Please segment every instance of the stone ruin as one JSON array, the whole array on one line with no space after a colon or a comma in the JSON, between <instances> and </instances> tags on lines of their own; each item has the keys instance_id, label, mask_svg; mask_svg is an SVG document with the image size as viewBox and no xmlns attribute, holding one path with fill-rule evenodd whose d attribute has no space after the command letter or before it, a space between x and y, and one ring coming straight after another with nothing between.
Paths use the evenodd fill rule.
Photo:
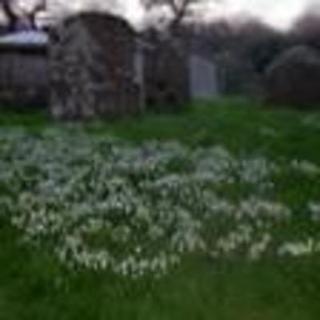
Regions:
<instances>
[{"instance_id":1,"label":"stone ruin","mask_svg":"<svg viewBox=\"0 0 320 320\"><path fill-rule=\"evenodd\" d=\"M88 119L100 116L110 118L139 113L143 105L141 98L142 74L141 59L138 55L136 36L135 32L124 19L103 13L82 13L75 16L71 16L59 23L50 36L50 74L51 96L50 108L53 116L60 119Z\"/></svg>"}]
</instances>

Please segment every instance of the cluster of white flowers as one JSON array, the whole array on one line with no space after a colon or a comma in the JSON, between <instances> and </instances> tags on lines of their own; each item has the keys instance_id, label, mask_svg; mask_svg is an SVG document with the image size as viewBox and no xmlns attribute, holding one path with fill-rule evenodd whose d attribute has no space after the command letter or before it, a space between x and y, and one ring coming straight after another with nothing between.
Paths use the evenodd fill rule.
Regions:
<instances>
[{"instance_id":1,"label":"cluster of white flowers","mask_svg":"<svg viewBox=\"0 0 320 320\"><path fill-rule=\"evenodd\" d=\"M316 203L317 202L310 202L308 205L312 220L316 222L320 222L320 202Z\"/></svg>"},{"instance_id":2,"label":"cluster of white flowers","mask_svg":"<svg viewBox=\"0 0 320 320\"><path fill-rule=\"evenodd\" d=\"M280 252L292 252L291 247L277 242L274 236L274 227L286 223L292 215L291 211L286 205L260 197L274 186L274 175L280 170L279 165L262 157L250 158L236 157L223 147L200 148L193 150L176 142L162 143L155 141L135 145L111 138L90 136L74 129L67 131L47 130L41 134L33 135L21 132L0 132L0 219L5 218L22 231L24 238L52 251L62 263L72 268L84 268L96 270L110 270L118 274L136 277L151 273L157 275L167 272L169 268L179 263L185 253L200 252L217 257L240 254L256 260L275 247ZM308 164L308 173L317 171ZM241 190L240 195L234 191Z\"/></svg>"},{"instance_id":3,"label":"cluster of white flowers","mask_svg":"<svg viewBox=\"0 0 320 320\"><path fill-rule=\"evenodd\" d=\"M263 126L265 127L261 127L259 131L261 135L269 138L275 138L279 136L279 132L275 129L271 127L267 126Z\"/></svg>"},{"instance_id":4,"label":"cluster of white flowers","mask_svg":"<svg viewBox=\"0 0 320 320\"><path fill-rule=\"evenodd\" d=\"M303 117L302 118L302 124L308 127L310 127L316 129L320 129L320 119L318 115L312 114L308 114L307 116Z\"/></svg>"},{"instance_id":5,"label":"cluster of white flowers","mask_svg":"<svg viewBox=\"0 0 320 320\"><path fill-rule=\"evenodd\" d=\"M302 256L309 255L320 252L320 241L315 241L314 239L310 238L304 241L290 242L285 243L281 246L278 249L278 254L281 256L289 255L292 256Z\"/></svg>"},{"instance_id":6,"label":"cluster of white flowers","mask_svg":"<svg viewBox=\"0 0 320 320\"><path fill-rule=\"evenodd\" d=\"M299 172L312 176L316 175L320 175L320 167L317 165L309 161L305 160L296 160L296 159L291 162L291 167Z\"/></svg>"}]
</instances>

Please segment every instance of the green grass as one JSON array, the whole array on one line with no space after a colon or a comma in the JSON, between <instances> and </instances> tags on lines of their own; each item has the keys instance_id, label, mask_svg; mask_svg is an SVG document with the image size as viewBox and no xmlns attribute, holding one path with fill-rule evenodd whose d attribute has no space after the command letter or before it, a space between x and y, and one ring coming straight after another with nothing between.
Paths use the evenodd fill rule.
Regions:
<instances>
[{"instance_id":1,"label":"green grass","mask_svg":"<svg viewBox=\"0 0 320 320\"><path fill-rule=\"evenodd\" d=\"M187 257L182 265L160 280L146 279L137 281L125 279L106 273L72 273L64 268L45 252L22 243L19 234L0 219L0 320L74 320L135 319L140 320L193 319L240 320L317 320L320 316L320 257L268 259L257 262L239 261L216 261L199 257ZM304 113L282 109L277 110L241 101L228 101L214 104L199 104L180 114L166 115L153 115L110 123L98 122L85 125L72 125L96 135L110 134L137 142L151 139L178 140L193 146L217 144L225 146L234 152L263 155L269 158L286 161L293 158L310 160L320 166L320 113ZM288 176L282 179L277 190L279 199L297 208L309 197L320 199L320 183ZM9 113L0 115L0 127L23 128L34 134L49 126L58 127L65 125L50 122L45 115L38 113L34 115ZM305 226L297 220L295 228L302 231Z\"/></svg>"},{"instance_id":2,"label":"green grass","mask_svg":"<svg viewBox=\"0 0 320 320\"><path fill-rule=\"evenodd\" d=\"M214 103L201 103L189 107L186 111L175 114L150 114L131 119L109 122L100 121L96 122L91 122L85 126L81 125L81 128L95 134L111 134L123 138L138 142L150 139L169 140L178 140L193 146L219 144L224 145L235 152L260 153L271 156L277 156L297 157L320 162L320 143L319 139L320 125L320 112L304 112L281 108L271 107L248 101L239 100L225 100ZM70 123L62 125L56 122L50 121L47 113L36 112L19 114L12 112L5 112L0 115L0 127L21 127L32 132L37 132L48 126L79 127L79 125ZM278 132L278 136L271 138L260 133L261 128L270 128ZM311 118L316 125L306 125L303 120Z\"/></svg>"},{"instance_id":3,"label":"green grass","mask_svg":"<svg viewBox=\"0 0 320 320\"><path fill-rule=\"evenodd\" d=\"M134 282L115 278L109 275L88 273L73 275L60 268L51 258L40 252L24 248L16 243L11 231L1 229L1 249L0 258L2 263L0 281L0 319L10 319L42 319L131 319L144 320L155 319L257 319L262 320L279 319L318 319L320 308L318 301L320 286L320 277L319 273L320 259L312 258L300 260L262 261L258 263L251 263L240 261L236 263L204 261L200 260L187 262L179 269L159 281L144 281Z\"/></svg>"}]
</instances>

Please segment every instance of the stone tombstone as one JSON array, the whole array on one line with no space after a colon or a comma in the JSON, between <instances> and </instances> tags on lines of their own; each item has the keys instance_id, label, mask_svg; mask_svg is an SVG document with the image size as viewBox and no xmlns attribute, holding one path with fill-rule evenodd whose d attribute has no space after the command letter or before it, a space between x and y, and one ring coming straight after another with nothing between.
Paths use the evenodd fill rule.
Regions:
<instances>
[{"instance_id":1,"label":"stone tombstone","mask_svg":"<svg viewBox=\"0 0 320 320\"><path fill-rule=\"evenodd\" d=\"M142 60L136 54L137 46L136 35L134 31L126 21L119 17L104 13L85 12L67 18L60 22L51 33L49 51L51 95L51 113L55 118L64 119L87 119L99 117L112 118L141 112L141 76L135 73L140 72Z\"/></svg>"},{"instance_id":2,"label":"stone tombstone","mask_svg":"<svg viewBox=\"0 0 320 320\"><path fill-rule=\"evenodd\" d=\"M145 109L146 100L145 83L145 69L144 71L145 66L144 45L141 41L137 41L137 49L134 54L134 72L135 76L134 80L137 85L140 89L139 96L139 102L140 108Z\"/></svg>"},{"instance_id":3,"label":"stone tombstone","mask_svg":"<svg viewBox=\"0 0 320 320\"><path fill-rule=\"evenodd\" d=\"M163 41L151 41L151 46L145 50L144 56L145 60L144 66L145 80L145 95L147 108L154 111L175 111L185 107L190 100L189 83L188 63L186 54L177 48L169 41Z\"/></svg>"},{"instance_id":4,"label":"stone tombstone","mask_svg":"<svg viewBox=\"0 0 320 320\"><path fill-rule=\"evenodd\" d=\"M210 99L216 97L218 94L218 87L217 72L215 64L210 62L206 59L194 54L190 56L189 60L190 94L193 99Z\"/></svg>"},{"instance_id":5,"label":"stone tombstone","mask_svg":"<svg viewBox=\"0 0 320 320\"><path fill-rule=\"evenodd\" d=\"M223 51L215 55L215 60L217 68L217 74L220 92L223 95L255 97L259 97L261 94L261 76L255 71L252 63L247 59L235 53L227 51Z\"/></svg>"},{"instance_id":6,"label":"stone tombstone","mask_svg":"<svg viewBox=\"0 0 320 320\"><path fill-rule=\"evenodd\" d=\"M314 49L304 46L297 46L287 50L273 61L267 69L265 77L266 83L266 97L267 101L275 104L290 105L303 108L311 108L320 105L320 53Z\"/></svg>"}]
</instances>

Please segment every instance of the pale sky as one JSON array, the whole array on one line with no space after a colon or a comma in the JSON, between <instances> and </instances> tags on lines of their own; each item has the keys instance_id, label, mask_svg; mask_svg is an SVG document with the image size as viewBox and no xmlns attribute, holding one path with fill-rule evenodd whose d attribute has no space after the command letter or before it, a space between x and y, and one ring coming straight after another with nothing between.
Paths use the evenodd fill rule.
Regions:
<instances>
[{"instance_id":1,"label":"pale sky","mask_svg":"<svg viewBox=\"0 0 320 320\"><path fill-rule=\"evenodd\" d=\"M250 15L260 18L265 21L268 22L274 26L285 29L304 11L308 8L312 6L316 7L320 4L319 0L224 0L223 4L215 6L219 14L225 16L236 14L244 12Z\"/></svg>"},{"instance_id":2,"label":"pale sky","mask_svg":"<svg viewBox=\"0 0 320 320\"><path fill-rule=\"evenodd\" d=\"M217 4L211 4L207 10L205 10L207 16L229 16L242 13L244 12L248 14L262 19L270 23L274 26L285 29L290 26L291 22L301 14L308 6L315 6L320 4L320 0L222 0ZM117 0L121 5L121 9L130 20L134 22L140 22L143 18L143 13L139 5L139 0ZM76 0L91 3L93 0ZM104 4L108 2L107 0L103 0ZM207 0L209 2L214 3L214 1ZM93 2L97 2L100 0L95 0Z\"/></svg>"},{"instance_id":3,"label":"pale sky","mask_svg":"<svg viewBox=\"0 0 320 320\"><path fill-rule=\"evenodd\" d=\"M259 18L279 28L286 29L291 23L296 18L308 7L313 6L320 8L320 0L220 0L217 5L214 0L207 0L209 4L205 11L204 18L232 16L243 13ZM83 9L101 8L103 10L108 10L111 8L115 13L119 13L127 17L134 24L139 25L143 19L143 12L139 4L139 0L53 0L48 0L50 9L53 13L57 10L61 11L62 6L64 12L71 12ZM20 0L24 2L32 2L38 0Z\"/></svg>"}]
</instances>

